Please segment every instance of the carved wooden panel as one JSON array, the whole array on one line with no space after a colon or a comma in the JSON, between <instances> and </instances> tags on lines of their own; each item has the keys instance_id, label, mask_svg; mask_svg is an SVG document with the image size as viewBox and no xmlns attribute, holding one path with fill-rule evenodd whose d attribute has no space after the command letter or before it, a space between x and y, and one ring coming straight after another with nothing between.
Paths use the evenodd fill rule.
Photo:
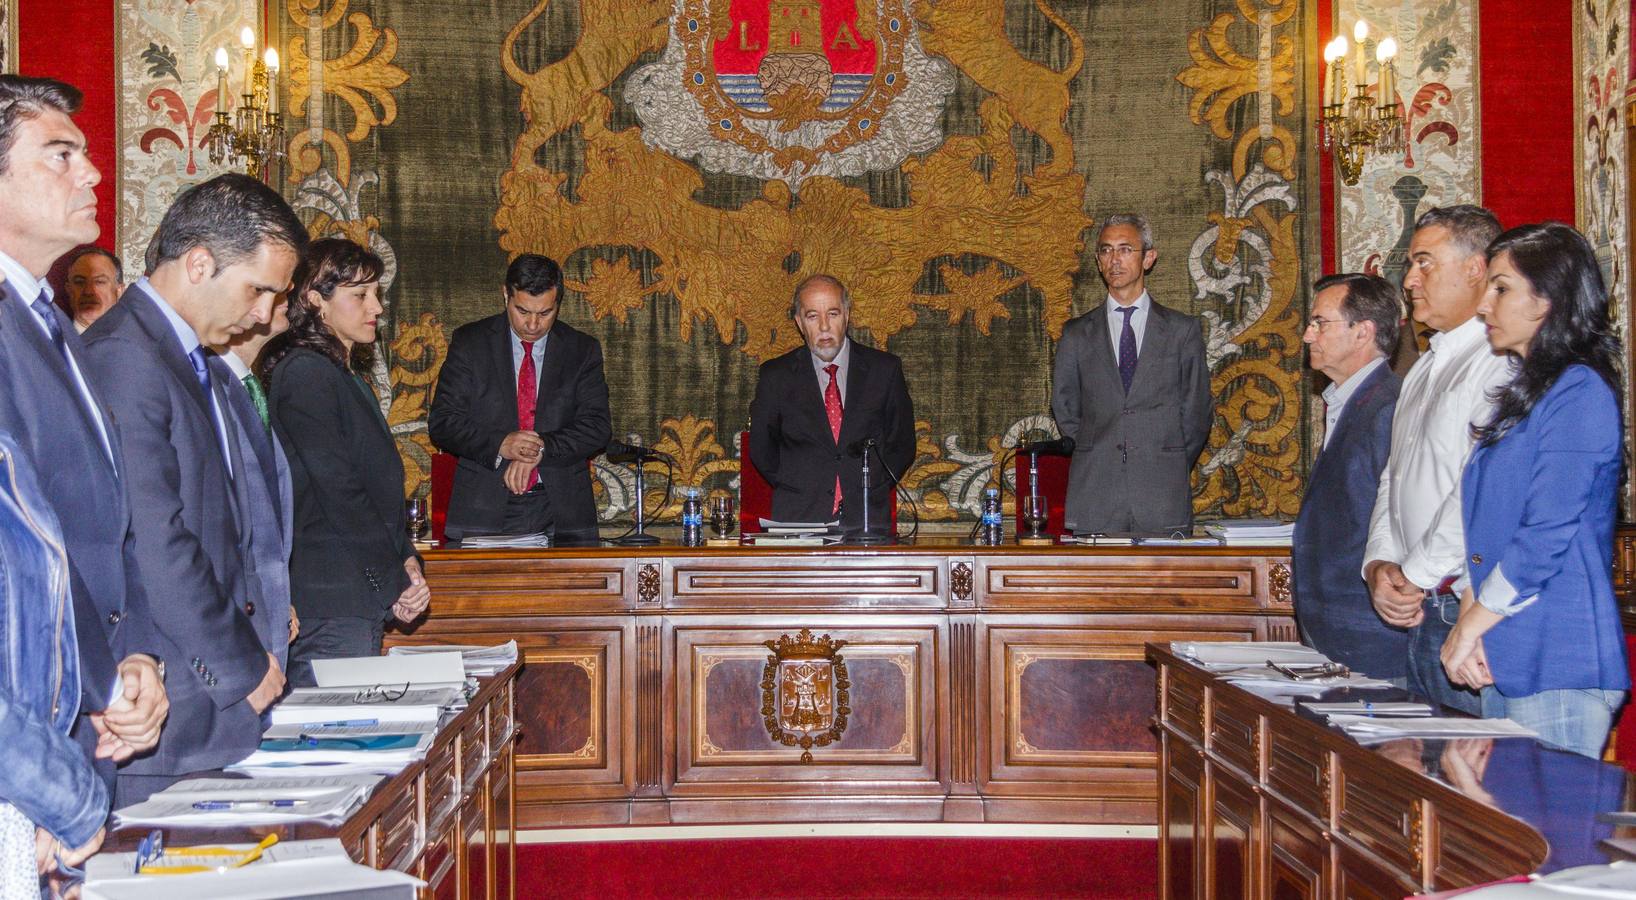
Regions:
<instances>
[{"instance_id":1,"label":"carved wooden panel","mask_svg":"<svg viewBox=\"0 0 1636 900\"><path fill-rule=\"evenodd\" d=\"M433 554L425 562L425 573L436 599L426 620L417 631L435 630L439 621L533 615L544 609L560 612L618 612L630 607L626 597L635 579L635 561L612 558L470 558Z\"/></svg>"},{"instance_id":2,"label":"carved wooden panel","mask_svg":"<svg viewBox=\"0 0 1636 900\"><path fill-rule=\"evenodd\" d=\"M871 555L856 557L798 557L720 556L667 559L665 566L671 594L666 607L676 609L831 607L864 604L874 608L942 608L944 604L946 562L942 558L919 555Z\"/></svg>"},{"instance_id":3,"label":"carved wooden panel","mask_svg":"<svg viewBox=\"0 0 1636 900\"><path fill-rule=\"evenodd\" d=\"M1264 833L1259 798L1234 778L1216 778L1213 771L1208 781L1211 800L1207 864L1215 900L1252 900L1259 897L1260 859L1265 847Z\"/></svg>"},{"instance_id":4,"label":"carved wooden panel","mask_svg":"<svg viewBox=\"0 0 1636 900\"><path fill-rule=\"evenodd\" d=\"M518 746L526 765L533 768L575 768L600 766L604 763L607 746L603 707L607 669L606 648L586 648L534 650L524 653L525 665L519 677L520 689L535 701L521 711L522 737Z\"/></svg>"},{"instance_id":5,"label":"carved wooden panel","mask_svg":"<svg viewBox=\"0 0 1636 900\"><path fill-rule=\"evenodd\" d=\"M799 620L740 628L676 628L676 793L693 786L735 784L737 790L764 793L804 793L803 783L827 782L833 791L839 782L894 780L921 781L936 787L935 727L938 717L936 669L937 629L928 627L827 627L819 620ZM767 688L770 651L763 643L804 629L847 642L838 650L849 682L845 731L832 743L811 749L812 763L801 763L802 748L782 745L771 737L767 722L773 688Z\"/></svg>"},{"instance_id":6,"label":"carved wooden panel","mask_svg":"<svg viewBox=\"0 0 1636 900\"><path fill-rule=\"evenodd\" d=\"M1251 611L1271 607L1267 561L1259 557L1209 556L1141 558L1111 555L1107 556L978 557L976 575L985 608L1059 609L1167 612Z\"/></svg>"}]
</instances>

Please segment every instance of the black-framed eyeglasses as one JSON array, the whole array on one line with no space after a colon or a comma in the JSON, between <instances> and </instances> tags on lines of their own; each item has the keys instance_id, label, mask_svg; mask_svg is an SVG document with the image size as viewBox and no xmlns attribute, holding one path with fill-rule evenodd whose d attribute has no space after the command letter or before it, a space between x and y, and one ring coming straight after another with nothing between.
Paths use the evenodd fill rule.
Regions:
<instances>
[{"instance_id":1,"label":"black-framed eyeglasses","mask_svg":"<svg viewBox=\"0 0 1636 900\"><path fill-rule=\"evenodd\" d=\"M394 702L400 699L408 692L410 682L405 682L398 686L384 686L378 684L372 687L359 690L354 696L354 702L359 703L388 702Z\"/></svg>"},{"instance_id":2,"label":"black-framed eyeglasses","mask_svg":"<svg viewBox=\"0 0 1636 900\"><path fill-rule=\"evenodd\" d=\"M158 829L154 829L139 842L135 855L134 874L141 874L144 867L150 864L157 863L164 855L164 839L163 832Z\"/></svg>"}]
</instances>

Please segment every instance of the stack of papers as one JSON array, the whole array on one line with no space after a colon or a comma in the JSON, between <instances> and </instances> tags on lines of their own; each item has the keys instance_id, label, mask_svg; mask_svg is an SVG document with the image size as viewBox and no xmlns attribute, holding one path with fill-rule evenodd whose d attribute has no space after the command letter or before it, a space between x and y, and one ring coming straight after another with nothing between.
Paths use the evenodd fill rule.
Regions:
<instances>
[{"instance_id":1,"label":"stack of papers","mask_svg":"<svg viewBox=\"0 0 1636 900\"><path fill-rule=\"evenodd\" d=\"M1294 523L1273 519L1239 519L1213 522L1203 526L1207 533L1220 539L1224 545L1272 546L1290 546L1293 540Z\"/></svg>"},{"instance_id":2,"label":"stack of papers","mask_svg":"<svg viewBox=\"0 0 1636 900\"><path fill-rule=\"evenodd\" d=\"M1510 719L1487 719L1456 717L1429 717L1381 718L1359 715L1330 715L1328 722L1340 728L1361 744L1371 744L1406 738L1422 738L1441 739L1479 737L1538 737L1536 732Z\"/></svg>"},{"instance_id":3,"label":"stack of papers","mask_svg":"<svg viewBox=\"0 0 1636 900\"><path fill-rule=\"evenodd\" d=\"M263 860L241 868L182 876L132 875L127 868L117 875L102 877L89 869L82 896L87 900L216 900L227 896L243 900L280 900L284 898L367 897L376 900L412 900L426 883L404 872L374 869L353 862L344 852L276 860L270 859L281 844L265 852ZM133 861L132 854L121 854Z\"/></svg>"},{"instance_id":4,"label":"stack of papers","mask_svg":"<svg viewBox=\"0 0 1636 900\"><path fill-rule=\"evenodd\" d=\"M533 548L549 548L551 544L550 534L543 532L529 534L513 535L467 535L459 540L460 547L470 549Z\"/></svg>"},{"instance_id":5,"label":"stack of papers","mask_svg":"<svg viewBox=\"0 0 1636 900\"><path fill-rule=\"evenodd\" d=\"M839 543L842 539L839 521L825 522L784 522L760 517L759 522L763 532L743 535L745 543L757 545L796 546L817 546Z\"/></svg>"},{"instance_id":6,"label":"stack of papers","mask_svg":"<svg viewBox=\"0 0 1636 900\"><path fill-rule=\"evenodd\" d=\"M1059 539L1061 543L1088 546L1133 546L1137 540L1136 536L1125 534L1062 534Z\"/></svg>"},{"instance_id":7,"label":"stack of papers","mask_svg":"<svg viewBox=\"0 0 1636 900\"><path fill-rule=\"evenodd\" d=\"M1170 649L1178 655L1193 661L1208 669L1231 669L1249 666L1319 664L1331 662L1317 650L1295 642L1215 642L1173 641Z\"/></svg>"},{"instance_id":8,"label":"stack of papers","mask_svg":"<svg viewBox=\"0 0 1636 900\"><path fill-rule=\"evenodd\" d=\"M394 646L387 651L389 656L421 656L431 653L454 652L460 653L466 677L482 677L494 675L515 663L517 659L518 651L516 640L511 640L502 644L489 647L470 645L456 645Z\"/></svg>"},{"instance_id":9,"label":"stack of papers","mask_svg":"<svg viewBox=\"0 0 1636 900\"><path fill-rule=\"evenodd\" d=\"M1429 704L1409 701L1395 702L1381 702L1358 700L1346 702L1306 702L1301 705L1316 714L1332 718L1336 716L1413 717L1431 717L1435 711Z\"/></svg>"},{"instance_id":10,"label":"stack of papers","mask_svg":"<svg viewBox=\"0 0 1636 900\"><path fill-rule=\"evenodd\" d=\"M206 778L181 781L141 802L113 812L117 826L234 827L314 821L337 824L364 802L380 778L374 775L344 775L316 778L280 778L256 779Z\"/></svg>"},{"instance_id":11,"label":"stack of papers","mask_svg":"<svg viewBox=\"0 0 1636 900\"><path fill-rule=\"evenodd\" d=\"M460 688L451 686L407 687L400 693L395 689L386 693L359 686L344 686L332 688L295 688L269 712L270 720L275 726L366 720L372 721L436 723L443 710L453 705L461 695Z\"/></svg>"},{"instance_id":12,"label":"stack of papers","mask_svg":"<svg viewBox=\"0 0 1636 900\"><path fill-rule=\"evenodd\" d=\"M1193 536L1178 534L1168 536L1147 536L1135 538L1134 543L1141 546L1220 546L1223 542L1217 537L1207 535L1203 536Z\"/></svg>"}]
</instances>

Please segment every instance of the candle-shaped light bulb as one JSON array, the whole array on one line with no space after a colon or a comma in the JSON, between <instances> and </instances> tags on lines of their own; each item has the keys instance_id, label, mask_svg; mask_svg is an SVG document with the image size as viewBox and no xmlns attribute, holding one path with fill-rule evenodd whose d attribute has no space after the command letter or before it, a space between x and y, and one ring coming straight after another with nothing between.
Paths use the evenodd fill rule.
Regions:
<instances>
[{"instance_id":1,"label":"candle-shaped light bulb","mask_svg":"<svg viewBox=\"0 0 1636 900\"><path fill-rule=\"evenodd\" d=\"M1376 50L1376 57L1378 62L1384 64L1394 58L1398 49L1397 44L1394 38L1388 37L1380 42Z\"/></svg>"},{"instance_id":2,"label":"candle-shaped light bulb","mask_svg":"<svg viewBox=\"0 0 1636 900\"><path fill-rule=\"evenodd\" d=\"M249 50L255 48L255 36L253 31L249 26L245 26L241 31L240 36L241 44L244 49Z\"/></svg>"},{"instance_id":3,"label":"candle-shaped light bulb","mask_svg":"<svg viewBox=\"0 0 1636 900\"><path fill-rule=\"evenodd\" d=\"M1368 26L1364 20L1359 19L1354 26L1353 35L1357 51L1354 57L1354 79L1361 93L1363 87L1367 82L1367 59L1364 44L1368 36Z\"/></svg>"},{"instance_id":4,"label":"candle-shaped light bulb","mask_svg":"<svg viewBox=\"0 0 1636 900\"><path fill-rule=\"evenodd\" d=\"M1380 73L1377 96L1377 105L1383 108L1395 107L1397 100L1393 60L1397 52L1397 44L1393 38L1388 37L1382 41L1377 49L1377 59L1380 65Z\"/></svg>"},{"instance_id":5,"label":"candle-shaped light bulb","mask_svg":"<svg viewBox=\"0 0 1636 900\"><path fill-rule=\"evenodd\" d=\"M229 60L228 53L225 47L218 47L214 55L214 61L216 66L218 78L216 103L218 111L225 112L228 95L227 85Z\"/></svg>"},{"instance_id":6,"label":"candle-shaped light bulb","mask_svg":"<svg viewBox=\"0 0 1636 900\"><path fill-rule=\"evenodd\" d=\"M1337 36L1337 38L1333 40L1326 45L1323 53L1323 57L1326 64L1332 64L1344 54L1344 48L1340 46L1339 42L1344 41L1344 37Z\"/></svg>"},{"instance_id":7,"label":"candle-shaped light bulb","mask_svg":"<svg viewBox=\"0 0 1636 900\"><path fill-rule=\"evenodd\" d=\"M264 62L267 69L268 99L268 110L275 113L278 111L277 90L279 63L278 53L274 48L269 46L266 50L264 56Z\"/></svg>"},{"instance_id":8,"label":"candle-shaped light bulb","mask_svg":"<svg viewBox=\"0 0 1636 900\"><path fill-rule=\"evenodd\" d=\"M1366 21L1359 19L1355 24L1353 31L1353 37L1355 42L1360 45L1365 41L1368 36L1368 27Z\"/></svg>"}]
</instances>

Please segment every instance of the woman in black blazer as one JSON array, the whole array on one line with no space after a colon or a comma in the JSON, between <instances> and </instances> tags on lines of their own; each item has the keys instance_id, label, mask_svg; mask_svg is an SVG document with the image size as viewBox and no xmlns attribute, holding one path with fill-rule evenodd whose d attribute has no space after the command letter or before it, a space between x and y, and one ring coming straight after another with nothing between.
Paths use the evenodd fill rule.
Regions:
<instances>
[{"instance_id":1,"label":"woman in black blazer","mask_svg":"<svg viewBox=\"0 0 1636 900\"><path fill-rule=\"evenodd\" d=\"M379 654L388 617L408 623L423 614L431 594L405 527L402 463L374 392L349 366L373 344L382 307L379 297L383 260L350 240L331 238L312 242L296 271L289 304L290 327L267 356L269 419L288 456L294 497L291 594L303 628L290 648L290 681L298 685L312 683L311 660Z\"/></svg>"}]
</instances>

